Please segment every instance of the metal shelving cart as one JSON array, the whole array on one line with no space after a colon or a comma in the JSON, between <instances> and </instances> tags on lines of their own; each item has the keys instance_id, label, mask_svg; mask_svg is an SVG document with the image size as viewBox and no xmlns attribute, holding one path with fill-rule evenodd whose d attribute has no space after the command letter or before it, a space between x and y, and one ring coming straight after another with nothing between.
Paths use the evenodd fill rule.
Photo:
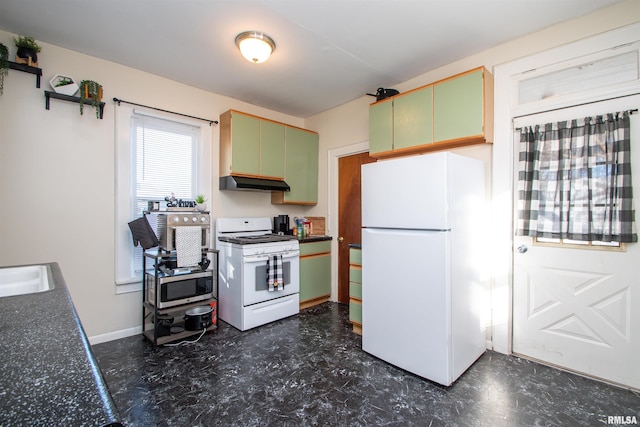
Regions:
<instances>
[{"instance_id":1,"label":"metal shelving cart","mask_svg":"<svg viewBox=\"0 0 640 427\"><path fill-rule=\"evenodd\" d=\"M189 309L200 306L209 305L214 302L217 310L218 282L218 251L214 249L202 248L203 255L209 259L210 265L204 271L198 267L179 269L177 273L163 271L162 266L164 261L177 257L175 251L165 251L158 248L143 251L143 294L142 329L144 337L150 340L155 345L160 345L203 333L203 330L185 330L181 316ZM211 276L213 281L213 297L198 301L165 308L158 308L156 304L151 303L148 298L149 287L153 285L154 295L158 295L160 285L164 279L179 277L187 280L191 278ZM217 329L217 321L206 328L206 332ZM162 322L166 322L171 317L175 323L159 326ZM153 268L147 267L147 259L153 260Z\"/></svg>"}]
</instances>

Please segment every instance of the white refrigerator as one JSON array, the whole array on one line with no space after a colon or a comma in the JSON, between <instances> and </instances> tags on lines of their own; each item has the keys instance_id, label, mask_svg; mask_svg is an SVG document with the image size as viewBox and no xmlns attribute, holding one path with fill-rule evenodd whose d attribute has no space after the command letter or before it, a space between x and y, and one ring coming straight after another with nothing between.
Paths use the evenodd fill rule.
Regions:
<instances>
[{"instance_id":1,"label":"white refrigerator","mask_svg":"<svg viewBox=\"0 0 640 427\"><path fill-rule=\"evenodd\" d=\"M362 340L363 350L381 359L422 377L446 386L450 385L485 351L486 345L483 311L486 307L486 275L482 270L488 265L484 258L489 246L484 240L483 232L488 226L485 219L484 162L445 151L366 164L362 166Z\"/></svg>"}]
</instances>

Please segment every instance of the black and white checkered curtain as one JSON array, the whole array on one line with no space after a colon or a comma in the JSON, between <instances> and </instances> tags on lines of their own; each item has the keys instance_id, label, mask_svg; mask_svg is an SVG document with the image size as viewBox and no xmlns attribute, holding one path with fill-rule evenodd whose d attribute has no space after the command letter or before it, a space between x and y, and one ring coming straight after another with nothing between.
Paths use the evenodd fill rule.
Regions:
<instances>
[{"instance_id":1,"label":"black and white checkered curtain","mask_svg":"<svg viewBox=\"0 0 640 427\"><path fill-rule=\"evenodd\" d=\"M619 112L600 116L548 124L525 127L520 130L520 142L518 187L519 197L516 235L586 241L621 242L636 242L635 215L632 195L630 153L630 127L629 112Z\"/></svg>"}]
</instances>

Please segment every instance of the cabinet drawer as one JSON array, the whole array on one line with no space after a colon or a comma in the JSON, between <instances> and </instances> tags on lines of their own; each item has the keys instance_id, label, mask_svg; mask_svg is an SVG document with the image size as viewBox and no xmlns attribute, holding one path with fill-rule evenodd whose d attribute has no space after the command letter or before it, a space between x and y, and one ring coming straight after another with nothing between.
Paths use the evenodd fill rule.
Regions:
<instances>
[{"instance_id":1,"label":"cabinet drawer","mask_svg":"<svg viewBox=\"0 0 640 427\"><path fill-rule=\"evenodd\" d=\"M321 241L316 242L304 243L300 244L300 256L303 257L303 256L317 254L331 252L331 240Z\"/></svg>"},{"instance_id":2,"label":"cabinet drawer","mask_svg":"<svg viewBox=\"0 0 640 427\"><path fill-rule=\"evenodd\" d=\"M362 270L360 267L356 266L350 266L349 273L349 279L351 282L362 283Z\"/></svg>"},{"instance_id":3,"label":"cabinet drawer","mask_svg":"<svg viewBox=\"0 0 640 427\"><path fill-rule=\"evenodd\" d=\"M349 318L350 322L359 323L357 324L362 324L362 304L359 302L354 300L350 300L349 305Z\"/></svg>"},{"instance_id":4,"label":"cabinet drawer","mask_svg":"<svg viewBox=\"0 0 640 427\"><path fill-rule=\"evenodd\" d=\"M350 264L354 264L361 265L362 263L362 253L361 249L354 248L350 248L349 256Z\"/></svg>"},{"instance_id":5,"label":"cabinet drawer","mask_svg":"<svg viewBox=\"0 0 640 427\"><path fill-rule=\"evenodd\" d=\"M362 299L362 283L350 282L349 286L350 294L349 293L350 298L354 298L360 300Z\"/></svg>"}]
</instances>

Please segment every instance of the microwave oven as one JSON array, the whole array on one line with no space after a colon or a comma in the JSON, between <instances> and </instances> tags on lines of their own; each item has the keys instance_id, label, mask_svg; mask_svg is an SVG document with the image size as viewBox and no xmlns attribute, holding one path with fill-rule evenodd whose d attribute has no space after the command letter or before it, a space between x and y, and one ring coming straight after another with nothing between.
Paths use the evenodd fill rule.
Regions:
<instances>
[{"instance_id":1,"label":"microwave oven","mask_svg":"<svg viewBox=\"0 0 640 427\"><path fill-rule=\"evenodd\" d=\"M214 279L212 269L207 271L199 272L180 273L172 275L159 274L157 280L157 286L154 285L155 278L153 274L146 273L147 288L146 291L146 301L160 309L181 305L204 300L214 297Z\"/></svg>"}]
</instances>

